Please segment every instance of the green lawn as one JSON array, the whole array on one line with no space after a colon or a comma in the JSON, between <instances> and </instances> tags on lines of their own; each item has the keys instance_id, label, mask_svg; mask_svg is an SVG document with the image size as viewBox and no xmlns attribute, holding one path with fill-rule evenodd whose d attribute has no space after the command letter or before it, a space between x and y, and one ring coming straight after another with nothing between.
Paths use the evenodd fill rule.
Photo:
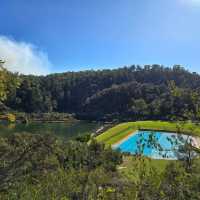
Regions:
<instances>
[{"instance_id":1,"label":"green lawn","mask_svg":"<svg viewBox=\"0 0 200 200\"><path fill-rule=\"evenodd\" d=\"M98 136L96 138L98 142L102 142L106 144L107 145L112 145L119 141L125 137L129 134L134 132L134 131L142 129L147 130L167 131L171 132L184 133L186 134L200 136L200 125L195 124L190 122L173 122L155 121L140 121L136 122L129 122L120 124L110 129Z\"/></svg>"}]
</instances>

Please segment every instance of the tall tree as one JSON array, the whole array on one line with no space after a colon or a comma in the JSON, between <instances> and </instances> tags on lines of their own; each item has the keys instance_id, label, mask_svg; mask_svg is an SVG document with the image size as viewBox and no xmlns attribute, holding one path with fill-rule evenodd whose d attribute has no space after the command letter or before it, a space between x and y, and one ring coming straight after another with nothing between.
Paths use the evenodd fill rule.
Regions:
<instances>
[{"instance_id":1,"label":"tall tree","mask_svg":"<svg viewBox=\"0 0 200 200\"><path fill-rule=\"evenodd\" d=\"M0 61L0 101L5 101L7 98L13 91L14 90L19 86L20 82L18 75L19 74L15 74L10 72L3 67L3 66L5 62L1 60Z\"/></svg>"}]
</instances>

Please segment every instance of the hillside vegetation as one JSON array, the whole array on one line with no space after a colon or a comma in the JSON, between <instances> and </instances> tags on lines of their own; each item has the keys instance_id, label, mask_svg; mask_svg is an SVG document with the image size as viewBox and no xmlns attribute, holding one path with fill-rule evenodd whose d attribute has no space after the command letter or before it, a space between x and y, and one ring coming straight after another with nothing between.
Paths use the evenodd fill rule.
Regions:
<instances>
[{"instance_id":1,"label":"hillside vegetation","mask_svg":"<svg viewBox=\"0 0 200 200\"><path fill-rule=\"evenodd\" d=\"M141 121L124 123L110 129L95 139L87 135L79 136L73 140L69 141L45 134L37 134L19 133L0 136L0 199L7 200L27 200L31 199L38 200L154 200L200 200L200 170L199 149L195 149L189 145L184 145L184 157L176 162L154 161L141 155L128 157L122 153L113 150L109 146L135 130L142 129L165 130L191 134L200 135L199 126L192 123L178 123L155 121ZM4 112L2 116L8 118L12 121L16 121L15 116L9 113L16 111L26 121L27 116L32 116L36 118L47 118L51 120L53 115L57 119L65 117L65 112L74 113L77 118L84 119L123 121L138 119L165 119L169 120L178 119L189 119L193 122L200 119L200 76L188 72L178 66L171 69L156 65L143 68L133 66L116 70L88 71L84 72L56 74L47 76L25 76L11 73L2 67L0 62L0 110ZM195 151L196 158L191 159L191 151Z\"/></svg>"},{"instance_id":2,"label":"hillside vegetation","mask_svg":"<svg viewBox=\"0 0 200 200\"><path fill-rule=\"evenodd\" d=\"M123 154L113 150L93 140L88 145L87 140L81 141L76 140L67 142L48 135L33 135L20 133L7 136L0 138L0 199L7 200L30 200L28 199L41 200L51 199L60 200L155 200L188 200L200 200L200 194L199 186L200 182L200 169L199 160L193 159L189 163L187 159L174 162L154 161L141 156L135 157L130 157L122 163Z\"/></svg>"},{"instance_id":3,"label":"hillside vegetation","mask_svg":"<svg viewBox=\"0 0 200 200\"><path fill-rule=\"evenodd\" d=\"M153 120L200 120L200 76L195 73L191 73L179 66L175 66L169 69L159 65L147 65L143 67L133 65L133 66L110 70L106 70L75 72L71 72L56 74L45 76L19 76L20 80L20 85L16 87L8 87L13 89L6 94L6 99L0 99L5 106L0 106L0 109L10 108L19 112L34 113L41 112L45 113L52 112L57 112L74 113L78 119L118 121Z\"/></svg>"}]
</instances>

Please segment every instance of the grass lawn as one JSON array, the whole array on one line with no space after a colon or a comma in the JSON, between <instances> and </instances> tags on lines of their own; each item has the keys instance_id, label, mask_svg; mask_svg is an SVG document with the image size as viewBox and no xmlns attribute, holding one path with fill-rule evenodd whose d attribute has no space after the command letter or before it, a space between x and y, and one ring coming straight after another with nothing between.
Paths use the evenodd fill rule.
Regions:
<instances>
[{"instance_id":1,"label":"grass lawn","mask_svg":"<svg viewBox=\"0 0 200 200\"><path fill-rule=\"evenodd\" d=\"M191 135L200 136L200 125L195 124L190 122L173 122L155 121L140 121L136 122L129 122L120 124L110 129L98 136L96 138L98 142L102 142L106 144L107 145L112 145L116 143L124 138L128 135L132 133L137 130L146 130L165 131L183 133Z\"/></svg>"},{"instance_id":2,"label":"grass lawn","mask_svg":"<svg viewBox=\"0 0 200 200\"><path fill-rule=\"evenodd\" d=\"M118 142L127 136L135 131L140 130L147 130L164 131L180 133L183 133L196 136L200 136L200 125L195 124L190 122L174 122L154 121L140 121L136 122L129 122L120 124L114 127L109 129L100 135L96 137L97 141L105 143L107 145L112 145ZM135 159L135 157L131 155L129 157L128 155L124 155L122 164L118 166L118 170L120 174L129 179L134 181L138 181L139 179L139 175L141 171L141 168L146 170L144 171L147 172L153 168L159 173L161 174L165 169L167 165L171 162L176 162L178 161L170 160L166 160L162 159L160 160L152 159L145 157L144 156L142 160L138 159Z\"/></svg>"}]
</instances>

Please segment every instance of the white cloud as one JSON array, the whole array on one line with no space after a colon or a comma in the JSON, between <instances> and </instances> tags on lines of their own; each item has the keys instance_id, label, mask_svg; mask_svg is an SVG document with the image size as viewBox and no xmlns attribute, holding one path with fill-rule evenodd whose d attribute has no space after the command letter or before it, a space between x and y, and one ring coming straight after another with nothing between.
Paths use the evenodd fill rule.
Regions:
<instances>
[{"instance_id":1,"label":"white cloud","mask_svg":"<svg viewBox=\"0 0 200 200\"><path fill-rule=\"evenodd\" d=\"M13 39L9 38L5 36L0 36L0 59L4 60L6 62L4 66L9 70L14 72L18 72L24 74L44 75L49 73L52 65L48 59L48 57L46 53L40 50L35 46L32 44L24 42L19 42Z\"/></svg>"}]
</instances>

